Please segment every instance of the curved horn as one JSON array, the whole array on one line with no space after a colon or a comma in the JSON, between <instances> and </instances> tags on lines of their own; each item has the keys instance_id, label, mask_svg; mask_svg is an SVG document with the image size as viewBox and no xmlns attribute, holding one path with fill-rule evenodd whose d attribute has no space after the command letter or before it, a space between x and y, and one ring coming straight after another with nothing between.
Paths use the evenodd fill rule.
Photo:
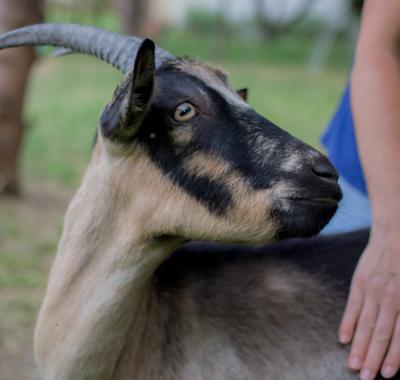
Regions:
<instances>
[{"instance_id":1,"label":"curved horn","mask_svg":"<svg viewBox=\"0 0 400 380\"><path fill-rule=\"evenodd\" d=\"M125 36L98 28L91 26L72 24L52 24L37 24L20 28L0 35L0 49L28 45L48 45L66 48L73 51L91 55L96 57L112 65L119 70L126 74L132 68L132 64L142 40L137 37ZM167 60L175 59L173 55L159 48L156 48L156 65L157 67Z\"/></svg>"}]
</instances>

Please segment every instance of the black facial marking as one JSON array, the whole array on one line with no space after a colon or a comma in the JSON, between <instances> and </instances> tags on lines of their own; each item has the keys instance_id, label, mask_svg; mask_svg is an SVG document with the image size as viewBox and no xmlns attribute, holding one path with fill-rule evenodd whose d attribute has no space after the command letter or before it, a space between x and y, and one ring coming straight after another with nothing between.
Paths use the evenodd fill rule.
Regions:
<instances>
[{"instance_id":1,"label":"black facial marking","mask_svg":"<svg viewBox=\"0 0 400 380\"><path fill-rule=\"evenodd\" d=\"M198 201L203 204L213 213L219 216L224 215L232 204L233 200L229 190L226 185L210 178L190 173L184 167L184 158L174 153L172 149L150 149L151 156L161 170L169 176L173 182L181 187Z\"/></svg>"},{"instance_id":2,"label":"black facial marking","mask_svg":"<svg viewBox=\"0 0 400 380\"><path fill-rule=\"evenodd\" d=\"M138 135L139 139L148 149L151 158L162 171L177 185L199 202L203 204L214 214L218 216L223 216L233 204L232 196L226 185L222 182L206 176L189 172L184 163L197 153L214 151L208 147L214 145L213 137L204 129L210 129L211 119L210 115L202 115L203 120L199 122L199 116L189 121L190 125L194 127L194 139L183 150L175 144L171 135L172 130L178 130L185 127L184 123L178 123L173 120L174 111L178 105L186 101L192 102L197 107L204 111L207 106L204 102L204 96L197 89L201 85L199 81L181 73L174 72L174 86L170 85L169 78L158 77L157 90L153 104L140 129ZM157 136L150 139L150 135Z\"/></svg>"},{"instance_id":3,"label":"black facial marking","mask_svg":"<svg viewBox=\"0 0 400 380\"><path fill-rule=\"evenodd\" d=\"M339 190L337 182L318 177L312 170L311 160L322 159L322 155L306 144L298 140L242 103L225 97L202 79L183 71L173 64L166 64L157 70L154 93L151 106L139 128L137 135L138 141L146 147L152 160L177 185L216 215L225 216L228 210L235 206L233 195L223 179L216 179L190 171L186 163L197 154L215 157L230 168L231 172L240 176L252 191L271 189L276 184L283 184L298 196L313 199L332 199L331 203L322 204L293 201L288 208L285 204L285 194L282 194L283 200L279 199L280 194L275 195L270 208L274 217L281 226L278 237L305 236L315 234L325 225L336 209ZM185 102L190 102L199 111L195 118L182 122L176 121L173 116L178 106ZM283 170L282 165L285 161L295 159L294 169ZM272 215L266 213L266 222ZM180 130L183 138L179 139ZM183 137L190 135L189 140Z\"/></svg>"},{"instance_id":4,"label":"black facial marking","mask_svg":"<svg viewBox=\"0 0 400 380\"><path fill-rule=\"evenodd\" d=\"M198 201L203 204L213 213L219 216L224 215L232 204L232 198L229 190L225 184L204 176L200 176L189 172L184 166L185 161L189 160L189 155L185 154L177 154L173 148L171 142L168 143L168 137L160 135L156 144L148 144L150 156L157 165L170 179ZM155 113L152 113L151 121L156 121L154 117ZM193 150L191 154L196 154Z\"/></svg>"}]
</instances>

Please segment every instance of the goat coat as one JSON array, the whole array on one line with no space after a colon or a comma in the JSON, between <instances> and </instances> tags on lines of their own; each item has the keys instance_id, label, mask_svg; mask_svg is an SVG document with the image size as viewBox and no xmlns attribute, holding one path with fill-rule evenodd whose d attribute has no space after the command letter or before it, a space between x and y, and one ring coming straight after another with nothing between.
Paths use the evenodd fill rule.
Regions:
<instances>
[{"instance_id":1,"label":"goat coat","mask_svg":"<svg viewBox=\"0 0 400 380\"><path fill-rule=\"evenodd\" d=\"M348 349L337 342L337 330L344 307L354 269L368 240L369 231L362 230L345 234L304 239L291 239L264 246L246 246L197 242L188 244L179 249L159 267L154 276L154 297L158 300L154 304L154 334L144 337L143 346L160 347L156 352L152 352L149 367L145 366L134 378L149 379L216 379L343 380L358 379L358 374L347 369ZM154 368L158 368L161 372L153 373ZM399 374L393 379L400 379Z\"/></svg>"}]
</instances>

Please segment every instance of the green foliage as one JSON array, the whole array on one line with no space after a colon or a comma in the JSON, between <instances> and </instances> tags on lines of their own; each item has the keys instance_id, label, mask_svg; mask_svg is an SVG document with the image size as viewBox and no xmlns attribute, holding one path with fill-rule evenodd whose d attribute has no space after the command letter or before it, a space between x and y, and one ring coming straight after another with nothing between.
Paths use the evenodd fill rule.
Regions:
<instances>
[{"instance_id":1,"label":"green foliage","mask_svg":"<svg viewBox=\"0 0 400 380\"><path fill-rule=\"evenodd\" d=\"M172 29L164 32L162 38L159 39L159 44L176 55L188 55L212 61L217 57L224 62L239 64L250 62L266 66L271 64L275 65L292 66L296 67L301 71L306 63L315 43L315 38L308 33L293 33L287 34L276 40L267 42L250 36L232 37L229 35L226 39L217 38L214 33L201 34L178 29ZM351 61L351 56L348 41L342 38L340 38L333 47L332 54L327 66L328 69L347 70ZM221 43L223 52L221 52Z\"/></svg>"},{"instance_id":2,"label":"green foliage","mask_svg":"<svg viewBox=\"0 0 400 380\"><path fill-rule=\"evenodd\" d=\"M226 30L235 31L234 25L232 25L221 15L216 13L212 13L199 9L194 8L189 10L186 20L186 26L188 30L192 32L205 34L216 33L222 29Z\"/></svg>"},{"instance_id":3,"label":"green foliage","mask_svg":"<svg viewBox=\"0 0 400 380\"><path fill-rule=\"evenodd\" d=\"M120 31L119 21L117 16L114 12L110 12L106 7L100 4L92 9L85 7L78 10L71 6L70 9L62 7L62 8L49 4L46 9L46 22L67 23L75 23L95 25L111 31Z\"/></svg>"}]
</instances>

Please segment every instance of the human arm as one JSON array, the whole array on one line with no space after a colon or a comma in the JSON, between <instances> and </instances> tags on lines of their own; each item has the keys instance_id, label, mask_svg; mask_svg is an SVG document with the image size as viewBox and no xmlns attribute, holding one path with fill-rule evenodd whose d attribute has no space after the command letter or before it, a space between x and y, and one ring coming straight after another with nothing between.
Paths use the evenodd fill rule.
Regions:
<instances>
[{"instance_id":1,"label":"human arm","mask_svg":"<svg viewBox=\"0 0 400 380\"><path fill-rule=\"evenodd\" d=\"M396 0L367 0L364 7L362 23L351 80L353 116L355 120L357 141L372 207L372 224L370 241L359 262L353 279L347 306L341 325L339 334L341 342L346 343L353 342L349 360L350 367L356 370L361 370L361 379L366 380L373 379L379 370L388 377L393 376L400 366L400 175L400 2Z\"/></svg>"}]
</instances>

